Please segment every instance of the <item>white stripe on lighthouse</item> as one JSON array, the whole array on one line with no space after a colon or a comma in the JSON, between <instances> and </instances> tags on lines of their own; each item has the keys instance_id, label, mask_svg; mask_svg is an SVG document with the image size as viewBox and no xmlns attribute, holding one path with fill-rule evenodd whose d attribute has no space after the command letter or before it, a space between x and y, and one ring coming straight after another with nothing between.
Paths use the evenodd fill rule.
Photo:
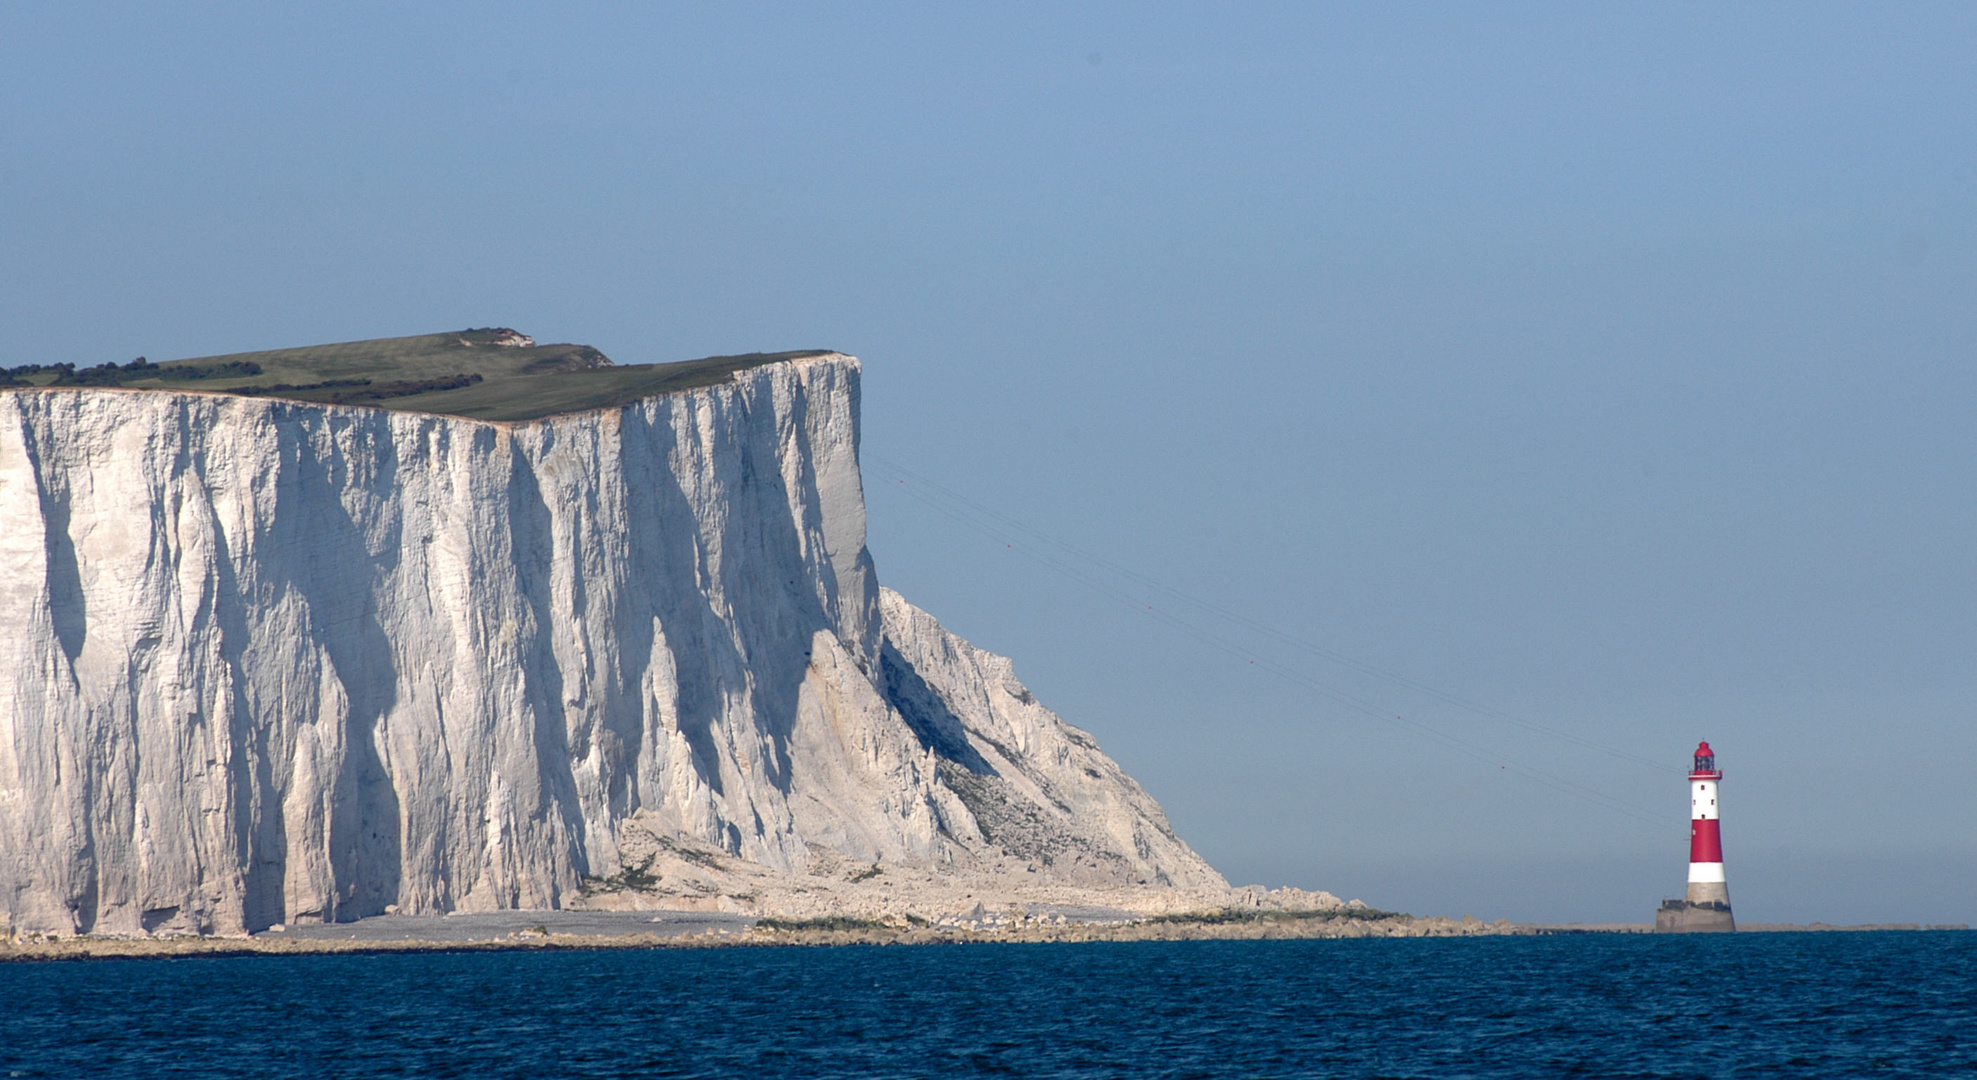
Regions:
<instances>
[{"instance_id":1,"label":"white stripe on lighthouse","mask_svg":"<svg viewBox=\"0 0 1977 1080\"><path fill-rule=\"evenodd\" d=\"M1700 780L1692 782L1692 819L1718 819L1717 794L1716 781Z\"/></svg>"},{"instance_id":2,"label":"white stripe on lighthouse","mask_svg":"<svg viewBox=\"0 0 1977 1080\"><path fill-rule=\"evenodd\" d=\"M1689 864L1688 883L1722 883L1726 882L1724 866L1722 862L1704 863L1693 862Z\"/></svg>"}]
</instances>

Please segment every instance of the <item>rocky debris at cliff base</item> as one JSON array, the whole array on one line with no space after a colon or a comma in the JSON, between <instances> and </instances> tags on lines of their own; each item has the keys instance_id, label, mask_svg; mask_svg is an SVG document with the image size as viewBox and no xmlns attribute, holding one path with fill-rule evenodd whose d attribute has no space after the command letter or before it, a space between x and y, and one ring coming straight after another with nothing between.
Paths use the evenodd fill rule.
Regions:
<instances>
[{"instance_id":1,"label":"rocky debris at cliff base","mask_svg":"<svg viewBox=\"0 0 1977 1080\"><path fill-rule=\"evenodd\" d=\"M574 910L669 910L744 913L793 919L844 916L863 918L908 917L930 921L952 918L979 921L1000 912L1041 908L1090 913L1110 921L1196 910L1344 910L1353 906L1326 892L1114 884L1080 878L1076 867L1059 867L986 849L965 860L863 861L820 844L811 844L806 869L791 871L740 858L690 836L665 833L655 814L628 818L618 831L622 865L611 875L584 878L578 894L565 905Z\"/></svg>"},{"instance_id":2,"label":"rocky debris at cliff base","mask_svg":"<svg viewBox=\"0 0 1977 1080\"><path fill-rule=\"evenodd\" d=\"M391 942L481 943L554 938L615 938L648 936L671 937L686 935L747 932L758 920L753 916L724 913L673 911L503 911L450 916L378 916L345 923L306 925L252 935L255 940Z\"/></svg>"},{"instance_id":3,"label":"rocky debris at cliff base","mask_svg":"<svg viewBox=\"0 0 1977 1080\"><path fill-rule=\"evenodd\" d=\"M503 913L512 921L526 921L520 928L492 934L478 928L461 935L433 938L401 937L375 931L370 926L417 919L382 917L324 927L319 935L261 933L250 937L65 937L26 935L0 940L0 962L108 957L163 958L182 956L275 955L435 951L573 950L729 947L1114 942L1202 940L1278 940L1471 937L1530 934L1533 930L1504 921L1385 915L1373 918L1311 916L1280 920L1203 921L1180 918L1109 923L1058 922L1040 918L1012 919L995 926L917 926L902 920L890 923L847 919L781 922L760 919L751 925L691 924L692 912L639 932L607 933L567 932L557 913ZM486 914L464 917L470 923L490 919Z\"/></svg>"},{"instance_id":4,"label":"rocky debris at cliff base","mask_svg":"<svg viewBox=\"0 0 1977 1080\"><path fill-rule=\"evenodd\" d=\"M1372 910L1360 900L1345 901L1327 892L1285 888L1107 884L1090 881L1047 862L987 851L961 865L938 861L864 862L820 844L812 844L804 871L788 871L737 857L689 836L665 833L657 816L640 814L625 820L618 833L623 864L611 875L587 878L568 908L591 911L658 910L742 913L795 920L837 917L922 920L930 925L986 925L1041 911L1064 914L1070 922L1122 922L1144 917L1206 912L1232 912L1256 915L1287 912L1356 914Z\"/></svg>"}]
</instances>

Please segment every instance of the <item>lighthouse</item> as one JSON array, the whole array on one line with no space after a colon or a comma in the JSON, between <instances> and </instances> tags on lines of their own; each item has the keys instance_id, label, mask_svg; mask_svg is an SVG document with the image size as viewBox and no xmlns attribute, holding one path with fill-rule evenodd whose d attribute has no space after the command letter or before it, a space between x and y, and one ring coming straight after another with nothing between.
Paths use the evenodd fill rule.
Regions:
<instances>
[{"instance_id":1,"label":"lighthouse","mask_svg":"<svg viewBox=\"0 0 1977 1080\"><path fill-rule=\"evenodd\" d=\"M1707 740L1697 746L1688 780L1692 798L1688 884L1683 900L1666 900L1657 912L1656 930L1664 932L1696 932L1731 931L1735 929L1723 866L1718 798L1722 775Z\"/></svg>"}]
</instances>

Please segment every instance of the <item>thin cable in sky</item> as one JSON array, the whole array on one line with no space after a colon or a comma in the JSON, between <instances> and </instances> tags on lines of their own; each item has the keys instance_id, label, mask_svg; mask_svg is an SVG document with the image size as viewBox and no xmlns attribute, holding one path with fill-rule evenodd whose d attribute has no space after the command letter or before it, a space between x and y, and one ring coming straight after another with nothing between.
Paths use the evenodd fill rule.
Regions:
<instances>
[{"instance_id":1,"label":"thin cable in sky","mask_svg":"<svg viewBox=\"0 0 1977 1080\"><path fill-rule=\"evenodd\" d=\"M1079 548L976 501L910 469L874 455L866 456L920 488L909 493L924 496L931 491L1013 530L1058 549L1071 556L1120 575L1141 586L1193 606L1226 621L1353 670L1398 684L1462 709L1578 745L1584 748L1665 772L1683 772L1679 768L1569 732L1481 705L1400 673L1395 673L1317 644L1207 600L1195 596L1094 553Z\"/></svg>"},{"instance_id":2,"label":"thin cable in sky","mask_svg":"<svg viewBox=\"0 0 1977 1080\"><path fill-rule=\"evenodd\" d=\"M1258 621L1197 598L1059 540L886 459L867 454L867 458L902 480L897 490L967 528L999 540L1091 590L1225 654L1246 662L1362 715L1394 725L1479 762L1495 766L1570 797L1590 802L1645 824L1665 827L1667 818L1638 809L1604 792L1541 773L1435 728L1387 710L1328 683L1259 656L1232 641L1170 611L1146 604L1087 570L1022 541L1011 532L1036 539L1077 560L1107 569L1133 582L1214 614L1240 627L1283 641L1304 651L1427 694L1446 703L1565 740L1634 763L1665 770L1668 766L1576 736L1479 706L1402 675L1391 673L1304 641Z\"/></svg>"}]
</instances>

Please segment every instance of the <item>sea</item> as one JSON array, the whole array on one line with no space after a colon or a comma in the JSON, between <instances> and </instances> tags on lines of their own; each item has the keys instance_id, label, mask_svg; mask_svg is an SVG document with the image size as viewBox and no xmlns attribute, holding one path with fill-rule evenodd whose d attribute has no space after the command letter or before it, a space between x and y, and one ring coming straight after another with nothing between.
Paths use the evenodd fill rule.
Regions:
<instances>
[{"instance_id":1,"label":"sea","mask_svg":"<svg viewBox=\"0 0 1977 1080\"><path fill-rule=\"evenodd\" d=\"M1731 1077L1937 1077L1977 1074L1977 931L1894 931L1671 936L1591 934L1542 937L529 951L0 963L0 1076L105 1078L332 1077Z\"/></svg>"}]
</instances>

